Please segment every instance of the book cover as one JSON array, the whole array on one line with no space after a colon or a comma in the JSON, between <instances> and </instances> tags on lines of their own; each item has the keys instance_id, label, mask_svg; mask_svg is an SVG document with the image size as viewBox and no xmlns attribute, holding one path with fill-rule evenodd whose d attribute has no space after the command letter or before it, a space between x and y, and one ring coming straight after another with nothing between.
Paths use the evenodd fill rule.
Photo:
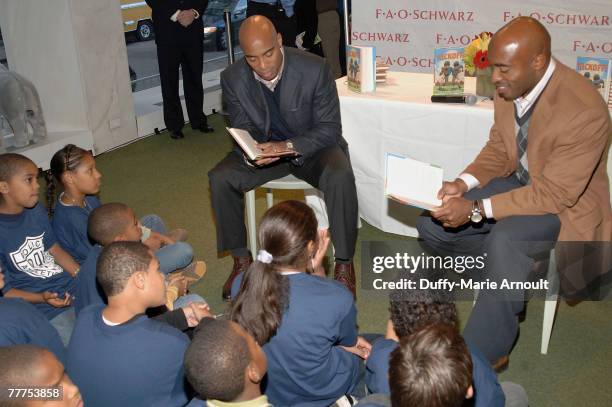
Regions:
<instances>
[{"instance_id":1,"label":"book cover","mask_svg":"<svg viewBox=\"0 0 612 407\"><path fill-rule=\"evenodd\" d=\"M581 57L577 57L576 71L590 81L602 96L609 109L612 105L611 94L611 80L612 62L610 59L589 57Z\"/></svg>"},{"instance_id":2,"label":"book cover","mask_svg":"<svg viewBox=\"0 0 612 407\"><path fill-rule=\"evenodd\" d=\"M349 90L357 92L371 92L375 90L376 78L376 55L374 47L348 45L346 49L347 59L347 78Z\"/></svg>"},{"instance_id":3,"label":"book cover","mask_svg":"<svg viewBox=\"0 0 612 407\"><path fill-rule=\"evenodd\" d=\"M437 166L392 153L386 153L386 160L385 189L385 195L389 198L406 205L414 206L422 209L431 210L441 206L442 202L437 198L437 194L442 186L443 180L443 170Z\"/></svg>"},{"instance_id":4,"label":"book cover","mask_svg":"<svg viewBox=\"0 0 612 407\"><path fill-rule=\"evenodd\" d=\"M464 95L464 79L465 69L463 56L464 52L464 48L439 48L434 50L434 84L433 95Z\"/></svg>"}]
</instances>

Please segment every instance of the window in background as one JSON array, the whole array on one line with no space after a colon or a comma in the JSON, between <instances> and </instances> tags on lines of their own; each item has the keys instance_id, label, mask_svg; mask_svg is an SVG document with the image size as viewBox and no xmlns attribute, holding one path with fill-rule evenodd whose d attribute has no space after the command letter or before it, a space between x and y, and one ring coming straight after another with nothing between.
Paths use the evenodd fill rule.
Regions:
<instances>
[{"instance_id":1,"label":"window in background","mask_svg":"<svg viewBox=\"0 0 612 407\"><path fill-rule=\"evenodd\" d=\"M132 87L132 91L139 91L158 86L160 86L156 47L154 39L154 33L151 15L151 10L145 1L127 0L120 0L123 26L125 36Z\"/></svg>"},{"instance_id":2,"label":"window in background","mask_svg":"<svg viewBox=\"0 0 612 407\"><path fill-rule=\"evenodd\" d=\"M204 16L204 67L205 77L204 84L205 90L218 88L220 72L228 65L226 28L224 18L224 10L229 11L232 24L232 32L234 48L234 54L236 59L241 58L242 52L238 45L238 33L240 26L246 17L247 0L210 0Z\"/></svg>"}]
</instances>

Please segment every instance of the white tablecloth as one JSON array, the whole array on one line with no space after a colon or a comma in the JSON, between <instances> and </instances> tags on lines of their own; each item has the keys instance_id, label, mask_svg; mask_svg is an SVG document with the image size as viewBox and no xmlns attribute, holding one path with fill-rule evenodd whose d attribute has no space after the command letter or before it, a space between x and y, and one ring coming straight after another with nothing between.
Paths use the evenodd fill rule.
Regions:
<instances>
[{"instance_id":1,"label":"white tablecloth","mask_svg":"<svg viewBox=\"0 0 612 407\"><path fill-rule=\"evenodd\" d=\"M349 145L352 165L356 179L360 216L369 223L384 231L403 235L416 236L415 219L421 211L389 200L384 195L385 167L385 156L388 151L441 166L444 170L444 180L453 180L472 161L487 141L490 128L493 122L493 101L481 102L474 106L434 103L430 102L433 86L432 74L389 72L388 84L378 85L375 94L360 94L349 91L344 77L337 80L342 120L343 134ZM466 93L474 89L475 83L473 78L466 78Z\"/></svg>"}]
</instances>

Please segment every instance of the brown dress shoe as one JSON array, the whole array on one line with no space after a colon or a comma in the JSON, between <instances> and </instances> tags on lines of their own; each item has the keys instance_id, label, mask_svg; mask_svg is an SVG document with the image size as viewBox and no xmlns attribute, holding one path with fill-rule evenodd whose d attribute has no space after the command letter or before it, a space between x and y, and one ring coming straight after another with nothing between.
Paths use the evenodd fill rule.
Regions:
<instances>
[{"instance_id":1,"label":"brown dress shoe","mask_svg":"<svg viewBox=\"0 0 612 407\"><path fill-rule=\"evenodd\" d=\"M334 280L335 280L341 283L352 293L354 298L356 298L356 280L353 262L349 263L336 263L334 273Z\"/></svg>"},{"instance_id":2,"label":"brown dress shoe","mask_svg":"<svg viewBox=\"0 0 612 407\"><path fill-rule=\"evenodd\" d=\"M232 284L235 278L241 273L246 271L252 262L252 258L250 254L248 256L238 257L234 257L234 262L232 271L230 275L226 281L223 286L222 295L223 299L227 301L231 299L231 290Z\"/></svg>"}]
</instances>

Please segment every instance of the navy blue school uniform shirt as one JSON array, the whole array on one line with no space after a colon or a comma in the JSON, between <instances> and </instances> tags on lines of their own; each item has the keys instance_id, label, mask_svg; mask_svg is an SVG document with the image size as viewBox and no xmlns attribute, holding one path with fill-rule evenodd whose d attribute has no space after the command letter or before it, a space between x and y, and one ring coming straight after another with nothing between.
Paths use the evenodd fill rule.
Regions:
<instances>
[{"instance_id":1,"label":"navy blue school uniform shirt","mask_svg":"<svg viewBox=\"0 0 612 407\"><path fill-rule=\"evenodd\" d=\"M81 266L76 278L77 282L75 297L75 299L73 304L77 317L83 309L92 304L106 304L106 298L102 289L98 283L96 277L97 261L104 247L96 244L91 248L87 257Z\"/></svg>"},{"instance_id":2,"label":"navy blue school uniform shirt","mask_svg":"<svg viewBox=\"0 0 612 407\"><path fill-rule=\"evenodd\" d=\"M468 345L471 355L473 367L472 378L474 394L474 405L480 407L503 407L505 403L505 397L500 385L495 374L487 360L477 349ZM379 393L390 394L390 389L388 379L389 361L391 353L397 348L398 344L396 341L388 339L381 339L372 344L372 349L366 363L365 383L371 393Z\"/></svg>"},{"instance_id":3,"label":"navy blue school uniform shirt","mask_svg":"<svg viewBox=\"0 0 612 407\"><path fill-rule=\"evenodd\" d=\"M43 205L39 203L31 209L25 209L19 214L0 214L0 259L5 275L5 285L3 292L7 292L13 288L34 293L40 293L46 291L55 292L62 297L67 293L73 295L76 287L75 279L58 265L49 250L57 241ZM34 306L45 315L47 319L51 319L68 309L64 308L56 308L46 303L34 304Z\"/></svg>"},{"instance_id":4,"label":"navy blue school uniform shirt","mask_svg":"<svg viewBox=\"0 0 612 407\"><path fill-rule=\"evenodd\" d=\"M16 345L33 345L43 347L51 351L64 365L66 362L66 350L57 331L44 316L31 304L19 298L4 298L0 297L0 347Z\"/></svg>"},{"instance_id":5,"label":"navy blue school uniform shirt","mask_svg":"<svg viewBox=\"0 0 612 407\"><path fill-rule=\"evenodd\" d=\"M62 248L70 254L79 265L84 262L90 250L94 243L89 239L87 231L89 213L101 205L100 201L94 196L85 196L85 207L63 204L59 198L56 201L52 224L54 232Z\"/></svg>"},{"instance_id":6,"label":"navy blue school uniform shirt","mask_svg":"<svg viewBox=\"0 0 612 407\"><path fill-rule=\"evenodd\" d=\"M145 315L139 315L124 323L116 326L109 326L102 320L102 311L105 305L93 305L83 310L77 319L68 349L68 358L67 371L74 383L78 386L86 406L91 407L125 406L136 407L166 407L185 406L189 401L186 394L187 386L183 369L183 356L189 343L188 336L169 325L150 319Z\"/></svg>"},{"instance_id":7,"label":"navy blue school uniform shirt","mask_svg":"<svg viewBox=\"0 0 612 407\"><path fill-rule=\"evenodd\" d=\"M359 357L340 348L339 346L354 346L357 342L356 310L352 296L345 287L334 281L304 273L285 275L289 282L289 305L283 315L282 322L276 333L263 348L268 360L267 384L264 392L273 406L328 406L334 403L339 397L352 391L358 379L359 369ZM233 284L232 291L234 295L238 292L242 276L240 275Z\"/></svg>"}]
</instances>

